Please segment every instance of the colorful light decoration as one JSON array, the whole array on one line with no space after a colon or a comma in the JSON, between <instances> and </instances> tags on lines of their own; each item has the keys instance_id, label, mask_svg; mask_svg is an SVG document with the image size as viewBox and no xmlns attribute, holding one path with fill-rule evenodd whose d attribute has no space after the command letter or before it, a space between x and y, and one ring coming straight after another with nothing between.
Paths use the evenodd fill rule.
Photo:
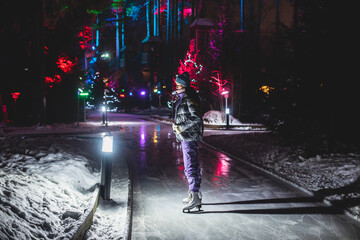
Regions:
<instances>
[{"instance_id":1,"label":"colorful light decoration","mask_svg":"<svg viewBox=\"0 0 360 240\"><path fill-rule=\"evenodd\" d=\"M92 36L92 32L89 26L85 26L83 31L78 34L79 39L80 38L79 42L80 46L82 49L86 49L91 47L91 44L88 43L91 42Z\"/></svg>"},{"instance_id":2,"label":"colorful light decoration","mask_svg":"<svg viewBox=\"0 0 360 240\"><path fill-rule=\"evenodd\" d=\"M228 88L225 87L232 83L230 82L225 79L223 79L222 73L219 71L213 71L213 74L215 74L215 76L211 76L211 80L208 82L215 84L217 88L218 89L214 92L211 92L215 95L223 95L227 96L227 95L229 92Z\"/></svg>"},{"instance_id":3,"label":"colorful light decoration","mask_svg":"<svg viewBox=\"0 0 360 240\"><path fill-rule=\"evenodd\" d=\"M199 76L198 75L203 71L203 67L200 63L199 65L196 60L197 56L197 52L193 54L190 53L190 51L187 51L186 57L183 63L180 59L180 66L178 67L178 71L179 75L185 72L188 72L191 80L191 85L197 92L199 88L198 85ZM176 78L173 78L173 84L175 87L175 82Z\"/></svg>"},{"instance_id":4,"label":"colorful light decoration","mask_svg":"<svg viewBox=\"0 0 360 240\"><path fill-rule=\"evenodd\" d=\"M58 61L56 63L61 70L66 73L71 71L73 67L76 63L73 63L70 59L69 61L69 57L65 56L61 57L62 56L59 56ZM76 58L75 60L77 60Z\"/></svg>"},{"instance_id":5,"label":"colorful light decoration","mask_svg":"<svg viewBox=\"0 0 360 240\"><path fill-rule=\"evenodd\" d=\"M275 88L271 87L265 85L263 86L262 86L258 89L268 95L271 93L269 92Z\"/></svg>"},{"instance_id":6,"label":"colorful light decoration","mask_svg":"<svg viewBox=\"0 0 360 240\"><path fill-rule=\"evenodd\" d=\"M135 2L131 2L127 4L129 4L129 8L128 6L125 11L127 17L131 17L133 20L134 21L138 20L141 14L141 8L144 6L141 4L137 5L137 3Z\"/></svg>"},{"instance_id":7,"label":"colorful light decoration","mask_svg":"<svg viewBox=\"0 0 360 240\"><path fill-rule=\"evenodd\" d=\"M166 4L162 6L160 6L160 13L162 13L167 9L167 5ZM159 14L158 13L158 8L156 8L154 12L155 15Z\"/></svg>"},{"instance_id":8,"label":"colorful light decoration","mask_svg":"<svg viewBox=\"0 0 360 240\"><path fill-rule=\"evenodd\" d=\"M50 88L52 88L54 84L60 83L61 81L61 76L59 75L55 75L54 78L49 77L45 77L45 83L49 85Z\"/></svg>"},{"instance_id":9,"label":"colorful light decoration","mask_svg":"<svg viewBox=\"0 0 360 240\"><path fill-rule=\"evenodd\" d=\"M191 8L184 8L183 13L183 17L186 18L187 16L191 16L192 10ZM181 14L181 12L178 13Z\"/></svg>"},{"instance_id":10,"label":"colorful light decoration","mask_svg":"<svg viewBox=\"0 0 360 240\"><path fill-rule=\"evenodd\" d=\"M12 95L12 96L16 103L18 96L19 98L20 93L19 92L15 92L10 94Z\"/></svg>"},{"instance_id":11,"label":"colorful light decoration","mask_svg":"<svg viewBox=\"0 0 360 240\"><path fill-rule=\"evenodd\" d=\"M113 3L111 4L112 6L113 12L117 13L118 14L119 14L124 10L123 5L124 5L124 1L122 0L113 0Z\"/></svg>"}]
</instances>

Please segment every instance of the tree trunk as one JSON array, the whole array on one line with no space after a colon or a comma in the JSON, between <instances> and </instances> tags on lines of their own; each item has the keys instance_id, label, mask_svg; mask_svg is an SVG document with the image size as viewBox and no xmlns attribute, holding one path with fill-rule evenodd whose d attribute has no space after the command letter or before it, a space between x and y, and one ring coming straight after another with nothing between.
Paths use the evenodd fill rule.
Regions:
<instances>
[{"instance_id":1,"label":"tree trunk","mask_svg":"<svg viewBox=\"0 0 360 240\"><path fill-rule=\"evenodd\" d=\"M33 86L34 88L32 92L33 95L32 114L33 121L38 124L44 124L46 121L45 100L44 102L45 94L44 96L45 91L44 70L44 33L43 29L44 23L44 0L37 0L35 9L36 13L35 12L36 20L35 32L35 36L34 43L35 41L34 56L34 76L36 80Z\"/></svg>"},{"instance_id":2,"label":"tree trunk","mask_svg":"<svg viewBox=\"0 0 360 240\"><path fill-rule=\"evenodd\" d=\"M195 0L191 0L191 6L192 8L191 17L192 23L195 19L195 3L196 1Z\"/></svg>"}]
</instances>

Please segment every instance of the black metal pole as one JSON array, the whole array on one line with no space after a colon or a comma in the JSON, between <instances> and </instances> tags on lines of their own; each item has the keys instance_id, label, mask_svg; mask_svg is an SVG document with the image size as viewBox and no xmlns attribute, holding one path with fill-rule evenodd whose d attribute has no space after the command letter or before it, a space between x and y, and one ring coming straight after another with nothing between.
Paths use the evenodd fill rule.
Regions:
<instances>
[{"instance_id":1,"label":"black metal pole","mask_svg":"<svg viewBox=\"0 0 360 240\"><path fill-rule=\"evenodd\" d=\"M79 107L80 109L79 104L79 92L78 90L77 103L77 114L78 126L79 124L80 116L80 112Z\"/></svg>"},{"instance_id":2,"label":"black metal pole","mask_svg":"<svg viewBox=\"0 0 360 240\"><path fill-rule=\"evenodd\" d=\"M100 192L100 196L101 196L103 200L109 200L110 198L110 192L111 180L112 162L110 154L106 153L102 153L101 166L101 177Z\"/></svg>"},{"instance_id":3,"label":"black metal pole","mask_svg":"<svg viewBox=\"0 0 360 240\"><path fill-rule=\"evenodd\" d=\"M228 130L229 126L229 114L226 114L226 127Z\"/></svg>"},{"instance_id":4,"label":"black metal pole","mask_svg":"<svg viewBox=\"0 0 360 240\"><path fill-rule=\"evenodd\" d=\"M106 106L105 113L105 126L108 126L108 119L107 108Z\"/></svg>"},{"instance_id":5,"label":"black metal pole","mask_svg":"<svg viewBox=\"0 0 360 240\"><path fill-rule=\"evenodd\" d=\"M83 105L84 111L83 109L84 115L84 122L86 122L86 114L85 101L85 96L84 99L84 107Z\"/></svg>"},{"instance_id":6,"label":"black metal pole","mask_svg":"<svg viewBox=\"0 0 360 240\"><path fill-rule=\"evenodd\" d=\"M228 97L227 96L225 97L226 103L226 108L225 106L226 116L226 127L228 130L229 126L229 119L228 104Z\"/></svg>"}]
</instances>

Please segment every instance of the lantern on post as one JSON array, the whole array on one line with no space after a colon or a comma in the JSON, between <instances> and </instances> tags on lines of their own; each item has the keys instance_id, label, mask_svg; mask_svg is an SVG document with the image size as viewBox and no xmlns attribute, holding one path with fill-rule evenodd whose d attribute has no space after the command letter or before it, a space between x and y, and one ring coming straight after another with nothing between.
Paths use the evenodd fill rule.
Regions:
<instances>
[{"instance_id":1,"label":"lantern on post","mask_svg":"<svg viewBox=\"0 0 360 240\"><path fill-rule=\"evenodd\" d=\"M229 119L230 109L228 107L228 99L229 91L227 90L223 90L225 91L221 92L221 96L222 94L225 98L225 107L226 123L226 128L229 128Z\"/></svg>"},{"instance_id":2,"label":"lantern on post","mask_svg":"<svg viewBox=\"0 0 360 240\"><path fill-rule=\"evenodd\" d=\"M83 112L84 114L83 119L85 123L86 121L86 109L85 105L86 101L86 97L90 96L89 95L89 92L84 91L84 89L80 88L78 88L78 125L79 123L79 113L80 115L79 106L79 98L82 97L83 99Z\"/></svg>"},{"instance_id":3,"label":"lantern on post","mask_svg":"<svg viewBox=\"0 0 360 240\"><path fill-rule=\"evenodd\" d=\"M112 164L113 142L113 136L109 134L105 134L102 136L102 140L101 169L101 175L100 192L100 196L105 200L109 200L110 198L111 173L112 169Z\"/></svg>"}]
</instances>

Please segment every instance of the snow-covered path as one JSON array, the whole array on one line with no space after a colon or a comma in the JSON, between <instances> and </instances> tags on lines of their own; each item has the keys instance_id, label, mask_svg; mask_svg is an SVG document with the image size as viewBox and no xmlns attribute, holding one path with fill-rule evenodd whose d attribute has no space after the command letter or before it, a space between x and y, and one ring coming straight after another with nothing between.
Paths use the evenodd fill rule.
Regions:
<instances>
[{"instance_id":1,"label":"snow-covered path","mask_svg":"<svg viewBox=\"0 0 360 240\"><path fill-rule=\"evenodd\" d=\"M134 212L132 228L132 239L282 239L360 239L360 229L358 223L350 219L337 210L323 204L321 200L309 196L295 188L284 183L273 177L269 176L258 170L248 167L233 159L219 152L202 145L200 149L200 159L202 167L203 179L202 189L204 206L204 211L194 214L184 214L181 210L182 206L181 199L187 195L187 184L183 171L182 154L180 146L175 140L172 132L171 125L146 121L144 116L122 115L121 119L124 129L121 133L123 138L127 139L122 146L123 151L129 156L134 175Z\"/></svg>"}]
</instances>

